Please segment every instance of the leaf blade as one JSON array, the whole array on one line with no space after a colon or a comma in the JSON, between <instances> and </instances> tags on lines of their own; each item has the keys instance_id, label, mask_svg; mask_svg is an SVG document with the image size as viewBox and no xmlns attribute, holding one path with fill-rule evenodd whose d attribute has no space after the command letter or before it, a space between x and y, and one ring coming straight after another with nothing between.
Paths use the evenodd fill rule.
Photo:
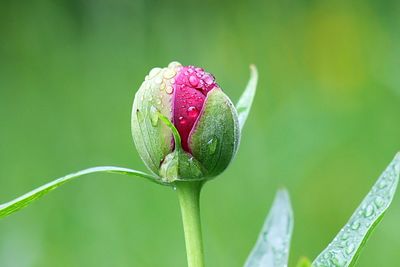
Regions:
<instances>
[{"instance_id":1,"label":"leaf blade","mask_svg":"<svg viewBox=\"0 0 400 267\"><path fill-rule=\"evenodd\" d=\"M255 96L258 79L258 73L257 69L255 65L250 65L250 78L247 85L238 102L236 105L236 109L238 114L238 119L241 131L246 121L248 116Z\"/></svg>"},{"instance_id":2,"label":"leaf blade","mask_svg":"<svg viewBox=\"0 0 400 267\"><path fill-rule=\"evenodd\" d=\"M369 236L382 219L387 209L390 205L393 199L398 183L400 175L400 153L398 153L393 160L379 178L346 224L324 251L315 259L312 266L317 267L344 266L342 267L354 266L361 250L365 244Z\"/></svg>"},{"instance_id":3,"label":"leaf blade","mask_svg":"<svg viewBox=\"0 0 400 267\"><path fill-rule=\"evenodd\" d=\"M129 175L133 175L148 179L157 182L153 176L143 172L131 169L119 167L107 166L100 166L86 169L73 173L67 175L54 180L31 191L17 198L6 203L0 205L0 219L9 215L25 207L35 200L41 197L65 183L70 181L78 177L89 174L102 172L122 174Z\"/></svg>"},{"instance_id":4,"label":"leaf blade","mask_svg":"<svg viewBox=\"0 0 400 267\"><path fill-rule=\"evenodd\" d=\"M271 209L266 219L257 241L244 266L245 267L286 267L288 264L288 260L290 241L293 229L293 213L288 192L283 189L277 192Z\"/></svg>"}]
</instances>

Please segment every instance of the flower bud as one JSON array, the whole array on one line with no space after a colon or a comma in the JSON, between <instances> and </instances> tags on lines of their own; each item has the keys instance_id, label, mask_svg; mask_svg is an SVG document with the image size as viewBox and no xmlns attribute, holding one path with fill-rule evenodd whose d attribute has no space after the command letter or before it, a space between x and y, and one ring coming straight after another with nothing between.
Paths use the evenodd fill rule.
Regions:
<instances>
[{"instance_id":1,"label":"flower bud","mask_svg":"<svg viewBox=\"0 0 400 267\"><path fill-rule=\"evenodd\" d=\"M135 96L132 113L132 134L138 153L149 169L164 183L171 183L175 181L200 180L209 179L218 175L228 166L237 150L240 136L237 112L231 101L224 93L216 82L214 76L200 68L192 66L183 66L179 63L173 62L165 68L155 68L150 71Z\"/></svg>"}]
</instances>

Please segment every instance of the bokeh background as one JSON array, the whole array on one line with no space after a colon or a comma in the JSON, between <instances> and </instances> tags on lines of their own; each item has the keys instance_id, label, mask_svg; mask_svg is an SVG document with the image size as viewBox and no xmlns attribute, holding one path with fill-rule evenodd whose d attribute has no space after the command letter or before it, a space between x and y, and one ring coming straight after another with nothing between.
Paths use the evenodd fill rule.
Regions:
<instances>
[{"instance_id":1,"label":"bokeh background","mask_svg":"<svg viewBox=\"0 0 400 267\"><path fill-rule=\"evenodd\" d=\"M226 1L133 1L55 0L21 1L1 0L0 6L0 202L4 202L66 173L96 165L114 165L145 169L134 148L130 133L130 110L134 94L148 71L154 66L165 66L172 60L204 67L215 75L227 94L236 102L248 79L248 65L253 62L259 67L260 79L256 99L242 138L240 151L229 169L205 187L201 201L207 266L242 266L256 238L277 189L283 185L290 190L295 213L295 228L292 241L290 261L292 267L302 254L313 258L324 248L339 230L400 147L400 3L396 1ZM0 267L141 266L186 266L184 242L177 199L173 191L136 178L107 174L77 180L52 193L28 208L0 221ZM397 197L382 223L375 231L360 258L359 266L395 266L399 265L400 231L400 198Z\"/></svg>"}]
</instances>

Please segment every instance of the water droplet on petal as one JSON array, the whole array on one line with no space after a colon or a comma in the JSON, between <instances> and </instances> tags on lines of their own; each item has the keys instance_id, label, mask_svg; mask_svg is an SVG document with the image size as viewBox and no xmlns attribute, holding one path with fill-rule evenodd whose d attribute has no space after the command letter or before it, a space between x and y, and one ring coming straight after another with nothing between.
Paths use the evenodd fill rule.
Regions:
<instances>
[{"instance_id":1,"label":"water droplet on petal","mask_svg":"<svg viewBox=\"0 0 400 267\"><path fill-rule=\"evenodd\" d=\"M150 72L148 76L149 76L149 80L150 79L156 76L161 70L161 68L155 67L157 68L153 68Z\"/></svg>"},{"instance_id":2,"label":"water droplet on petal","mask_svg":"<svg viewBox=\"0 0 400 267\"><path fill-rule=\"evenodd\" d=\"M173 92L173 87L169 85L166 87L166 93L168 94L172 94Z\"/></svg>"},{"instance_id":3,"label":"water droplet on petal","mask_svg":"<svg viewBox=\"0 0 400 267\"><path fill-rule=\"evenodd\" d=\"M174 70L170 69L166 69L163 75L164 77L164 78L168 79L173 78L176 74L176 72Z\"/></svg>"},{"instance_id":4,"label":"water droplet on petal","mask_svg":"<svg viewBox=\"0 0 400 267\"><path fill-rule=\"evenodd\" d=\"M154 82L157 84L161 84L163 80L162 77L159 76L155 78Z\"/></svg>"},{"instance_id":5,"label":"water droplet on petal","mask_svg":"<svg viewBox=\"0 0 400 267\"><path fill-rule=\"evenodd\" d=\"M192 106L188 108L187 111L188 116L192 118L196 118L197 117L199 113L196 107Z\"/></svg>"},{"instance_id":6,"label":"water droplet on petal","mask_svg":"<svg viewBox=\"0 0 400 267\"><path fill-rule=\"evenodd\" d=\"M203 79L206 84L211 85L213 82L213 78L209 75L207 74L203 76Z\"/></svg>"},{"instance_id":7,"label":"water droplet on petal","mask_svg":"<svg viewBox=\"0 0 400 267\"><path fill-rule=\"evenodd\" d=\"M171 79L170 82L171 84L175 84L175 79Z\"/></svg>"},{"instance_id":8,"label":"water droplet on petal","mask_svg":"<svg viewBox=\"0 0 400 267\"><path fill-rule=\"evenodd\" d=\"M151 106L150 109L150 120L153 127L156 127L157 126L159 117L157 108L156 108L153 106Z\"/></svg>"},{"instance_id":9,"label":"water droplet on petal","mask_svg":"<svg viewBox=\"0 0 400 267\"><path fill-rule=\"evenodd\" d=\"M174 62L169 63L168 67L171 68L173 68L181 66L182 65L178 62L176 61L172 61Z\"/></svg>"},{"instance_id":10,"label":"water droplet on petal","mask_svg":"<svg viewBox=\"0 0 400 267\"><path fill-rule=\"evenodd\" d=\"M199 83L198 79L194 76L190 76L189 79L190 84L194 87L196 87Z\"/></svg>"},{"instance_id":11,"label":"water droplet on petal","mask_svg":"<svg viewBox=\"0 0 400 267\"><path fill-rule=\"evenodd\" d=\"M186 124L187 121L186 120L184 117L180 116L178 119L180 124L182 125Z\"/></svg>"}]
</instances>

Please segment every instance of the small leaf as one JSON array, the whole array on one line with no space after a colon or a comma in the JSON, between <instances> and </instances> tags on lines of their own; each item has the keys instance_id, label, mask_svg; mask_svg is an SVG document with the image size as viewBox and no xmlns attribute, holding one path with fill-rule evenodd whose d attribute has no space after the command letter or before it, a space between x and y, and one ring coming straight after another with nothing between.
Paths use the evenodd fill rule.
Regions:
<instances>
[{"instance_id":1,"label":"small leaf","mask_svg":"<svg viewBox=\"0 0 400 267\"><path fill-rule=\"evenodd\" d=\"M246 262L244 266L247 267L286 267L288 263L289 248L293 227L293 214L290 202L289 196L286 190L279 190L276 195L272 208L265 222L256 244Z\"/></svg>"},{"instance_id":2,"label":"small leaf","mask_svg":"<svg viewBox=\"0 0 400 267\"><path fill-rule=\"evenodd\" d=\"M346 224L324 251L315 259L312 266L317 267L341 266L340 267L354 266L360 252L372 231L382 219L385 212L391 203L396 190L400 174L400 153L398 153L394 159L380 177Z\"/></svg>"},{"instance_id":3,"label":"small leaf","mask_svg":"<svg viewBox=\"0 0 400 267\"><path fill-rule=\"evenodd\" d=\"M311 267L311 263L309 259L306 257L301 257L296 266L297 267Z\"/></svg>"},{"instance_id":4,"label":"small leaf","mask_svg":"<svg viewBox=\"0 0 400 267\"><path fill-rule=\"evenodd\" d=\"M128 175L133 175L148 179L154 182L159 183L156 178L150 175L143 172L130 169L126 168L107 166L97 167L90 168L74 173L64 176L31 191L9 202L0 205L0 219L13 213L23 208L28 205L32 202L67 182L75 178L88 174L101 172L114 173Z\"/></svg>"},{"instance_id":5,"label":"small leaf","mask_svg":"<svg viewBox=\"0 0 400 267\"><path fill-rule=\"evenodd\" d=\"M256 92L256 88L258 79L258 74L257 69L255 65L250 65L250 80L249 80L245 90L241 96L236 106L240 128L241 129L242 129L244 125L250 111L254 97Z\"/></svg>"}]
</instances>

